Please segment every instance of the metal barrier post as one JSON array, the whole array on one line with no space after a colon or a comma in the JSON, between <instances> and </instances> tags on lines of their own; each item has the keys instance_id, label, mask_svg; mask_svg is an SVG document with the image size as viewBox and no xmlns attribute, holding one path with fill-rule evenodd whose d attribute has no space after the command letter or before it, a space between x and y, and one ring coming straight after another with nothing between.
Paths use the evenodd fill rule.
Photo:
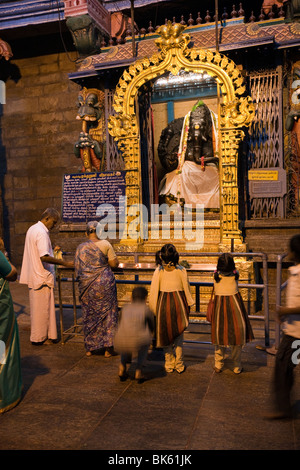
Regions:
<instances>
[{"instance_id":1,"label":"metal barrier post","mask_svg":"<svg viewBox=\"0 0 300 470\"><path fill-rule=\"evenodd\" d=\"M63 312L62 297L61 280L61 276L59 271L57 274L58 287L59 299L59 309L60 323L61 337L61 341L63 345L64 343L64 337L63 333L64 329L63 320Z\"/></svg>"},{"instance_id":2,"label":"metal barrier post","mask_svg":"<svg viewBox=\"0 0 300 470\"><path fill-rule=\"evenodd\" d=\"M66 343L64 340L65 336L82 336L83 338L83 333L77 332L80 327L82 330L82 325L78 323L77 314L76 295L75 284L76 280L73 272L71 278L65 278L61 277L61 269L59 269L57 273L57 277L59 297L59 310L60 318L61 340L62 344ZM72 282L72 304L63 304L62 299L62 282ZM73 308L73 324L70 328L64 329L63 312L63 308Z\"/></svg>"},{"instance_id":3,"label":"metal barrier post","mask_svg":"<svg viewBox=\"0 0 300 470\"><path fill-rule=\"evenodd\" d=\"M268 270L267 255L263 254L263 265L264 285L265 283L264 290L264 304L265 324L265 346L269 346L270 344L269 323L269 300L268 279Z\"/></svg>"}]
</instances>

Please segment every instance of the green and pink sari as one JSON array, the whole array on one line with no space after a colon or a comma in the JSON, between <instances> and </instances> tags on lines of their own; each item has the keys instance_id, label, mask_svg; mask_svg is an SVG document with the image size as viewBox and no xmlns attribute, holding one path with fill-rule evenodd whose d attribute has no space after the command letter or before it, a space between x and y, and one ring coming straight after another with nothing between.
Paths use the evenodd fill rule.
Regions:
<instances>
[{"instance_id":1,"label":"green and pink sari","mask_svg":"<svg viewBox=\"0 0 300 470\"><path fill-rule=\"evenodd\" d=\"M0 277L0 365L0 413L4 413L17 405L21 398L22 388L22 383L20 357L19 338L18 327L15 315L8 281Z\"/></svg>"}]
</instances>

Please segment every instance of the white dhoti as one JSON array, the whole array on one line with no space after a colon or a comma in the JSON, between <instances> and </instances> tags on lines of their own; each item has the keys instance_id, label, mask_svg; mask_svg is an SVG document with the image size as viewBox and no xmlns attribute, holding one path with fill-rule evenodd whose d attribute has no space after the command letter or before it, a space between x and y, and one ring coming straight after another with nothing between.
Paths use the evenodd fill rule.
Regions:
<instances>
[{"instance_id":1,"label":"white dhoti","mask_svg":"<svg viewBox=\"0 0 300 470\"><path fill-rule=\"evenodd\" d=\"M48 339L57 340L57 330L55 308L54 289L45 285L38 289L29 288L30 317L31 315L31 330L30 341L35 342L42 342Z\"/></svg>"},{"instance_id":2,"label":"white dhoti","mask_svg":"<svg viewBox=\"0 0 300 470\"><path fill-rule=\"evenodd\" d=\"M197 204L203 204L205 208L220 208L219 193L219 173L217 167L213 164L206 165L204 170L198 165L191 161L185 161L182 167L181 173L177 173L177 169L165 175L160 184L159 189L159 195L172 195L176 198L184 199L186 204L191 204L194 206Z\"/></svg>"}]
</instances>

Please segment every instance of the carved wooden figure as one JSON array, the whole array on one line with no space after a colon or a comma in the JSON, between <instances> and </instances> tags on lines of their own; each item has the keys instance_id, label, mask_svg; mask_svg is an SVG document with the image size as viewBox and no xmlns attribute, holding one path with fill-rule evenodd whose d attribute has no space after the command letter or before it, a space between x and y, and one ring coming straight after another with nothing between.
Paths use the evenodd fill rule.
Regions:
<instances>
[{"instance_id":1,"label":"carved wooden figure","mask_svg":"<svg viewBox=\"0 0 300 470\"><path fill-rule=\"evenodd\" d=\"M76 119L82 120L82 131L80 132L79 139L75 144L74 151L76 157L81 158L83 165L82 172L90 172L103 170L105 155L105 145L103 116L104 104L104 93L100 90L83 88L79 94L78 99L78 111Z\"/></svg>"}]
</instances>

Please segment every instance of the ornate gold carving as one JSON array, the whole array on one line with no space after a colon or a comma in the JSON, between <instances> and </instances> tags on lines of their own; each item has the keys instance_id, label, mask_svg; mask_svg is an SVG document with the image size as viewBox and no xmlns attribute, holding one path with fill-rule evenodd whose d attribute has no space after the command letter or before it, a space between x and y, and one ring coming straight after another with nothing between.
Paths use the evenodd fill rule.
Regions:
<instances>
[{"instance_id":1,"label":"ornate gold carving","mask_svg":"<svg viewBox=\"0 0 300 470\"><path fill-rule=\"evenodd\" d=\"M110 58L110 59L114 57L118 54L119 48L118 46L114 46L110 48L106 55L106 58Z\"/></svg>"},{"instance_id":2,"label":"ornate gold carving","mask_svg":"<svg viewBox=\"0 0 300 470\"><path fill-rule=\"evenodd\" d=\"M225 129L221 131L221 148L222 158L220 168L220 183L221 189L222 211L221 234L222 241L234 239L241 243L241 237L239 227L238 204L238 182L237 175L238 153L239 143L244 134L241 129Z\"/></svg>"},{"instance_id":3,"label":"ornate gold carving","mask_svg":"<svg viewBox=\"0 0 300 470\"><path fill-rule=\"evenodd\" d=\"M127 140L131 138L136 138L138 135L138 131L136 117L135 115L126 115L122 116L111 116L108 124L109 132L117 141L125 137L127 138L126 142L130 142Z\"/></svg>"},{"instance_id":4,"label":"ornate gold carving","mask_svg":"<svg viewBox=\"0 0 300 470\"><path fill-rule=\"evenodd\" d=\"M82 69L89 68L90 68L93 63L93 57L88 57L84 59L83 60L81 63L81 67Z\"/></svg>"},{"instance_id":5,"label":"ornate gold carving","mask_svg":"<svg viewBox=\"0 0 300 470\"><path fill-rule=\"evenodd\" d=\"M226 104L222 105L221 118L221 127L234 127L249 126L253 119L255 110L254 105L250 97L242 97Z\"/></svg>"},{"instance_id":6,"label":"ornate gold carving","mask_svg":"<svg viewBox=\"0 0 300 470\"><path fill-rule=\"evenodd\" d=\"M168 72L176 75L181 69L187 72L200 73L205 72L214 77L221 90L222 96L222 103L220 111L220 128L221 140L220 159L221 203L220 214L222 230L221 243L226 243L228 239L233 238L241 243L241 233L238 226L238 204L237 161L239 142L243 135L242 127L249 126L254 115L254 106L250 97L243 97L245 90L244 79L239 69L233 61L226 56L216 51L188 47L190 40L190 36L183 33L185 26L180 24L174 24L170 22L159 27L158 32L161 36L155 41L160 51L151 57L138 60L125 71L119 81L114 98L115 116L110 116L108 126L110 134L116 139L125 162L125 170L130 170L130 185L126 188L128 199L141 203L140 183L141 179L139 137L139 128L135 113L135 102L139 89L146 83Z\"/></svg>"},{"instance_id":7,"label":"ornate gold carving","mask_svg":"<svg viewBox=\"0 0 300 470\"><path fill-rule=\"evenodd\" d=\"M183 51L187 46L190 40L190 36L188 35L183 36L182 33L186 26L181 24L172 24L170 20L166 24L159 27L157 32L162 36L155 41L156 45L163 51L167 51L168 49L175 48L181 48Z\"/></svg>"},{"instance_id":8,"label":"ornate gold carving","mask_svg":"<svg viewBox=\"0 0 300 470\"><path fill-rule=\"evenodd\" d=\"M299 34L300 36L300 24L298 23L292 23L290 26L290 30L292 33L293 34L298 36Z\"/></svg>"}]
</instances>

